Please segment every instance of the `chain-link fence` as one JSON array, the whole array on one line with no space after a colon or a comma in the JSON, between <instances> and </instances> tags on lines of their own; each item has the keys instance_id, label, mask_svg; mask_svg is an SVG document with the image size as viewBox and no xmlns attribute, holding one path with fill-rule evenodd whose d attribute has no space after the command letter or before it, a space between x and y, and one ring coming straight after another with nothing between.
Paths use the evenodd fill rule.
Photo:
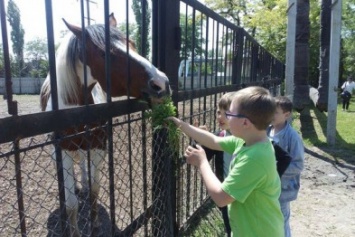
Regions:
<instances>
[{"instance_id":1,"label":"chain-link fence","mask_svg":"<svg viewBox=\"0 0 355 237\"><path fill-rule=\"evenodd\" d=\"M7 105L1 108L11 114L0 118L0 219L0 236L69 236L74 226L70 220L76 216L80 236L225 236L224 227L221 213L208 196L200 176L195 168L186 164L182 156L186 147L192 142L187 136L181 136L179 151L172 151L169 146L166 129L155 131L144 115L149 106L136 100L123 98L106 103L69 109L18 115L17 102L13 101L11 90L7 90ZM195 0L140 1L151 6L152 20L152 62L168 75L173 92L172 97L180 118L194 125L206 125L211 132L217 130L216 117L216 105L222 94L250 85L259 85L269 88L273 94L279 94L284 65L269 54L242 29L235 26ZM78 212L74 215L66 209L68 203L78 204ZM74 157L73 170L68 163L68 154ZM86 149L74 149L84 144ZM64 143L68 150L59 149ZM214 168L215 164L213 158L209 161ZM87 179L96 174L95 179ZM130 84L128 76L125 81Z\"/></svg>"}]
</instances>

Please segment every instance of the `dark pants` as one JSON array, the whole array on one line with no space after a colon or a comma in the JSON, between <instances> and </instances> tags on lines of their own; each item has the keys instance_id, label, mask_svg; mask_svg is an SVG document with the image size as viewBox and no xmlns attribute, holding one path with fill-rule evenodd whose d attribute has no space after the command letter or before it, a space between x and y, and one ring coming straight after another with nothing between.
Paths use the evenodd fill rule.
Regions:
<instances>
[{"instance_id":1,"label":"dark pants","mask_svg":"<svg viewBox=\"0 0 355 237\"><path fill-rule=\"evenodd\" d=\"M342 102L342 107L344 111L344 109L348 110L350 102L351 94L349 92L345 91L341 94Z\"/></svg>"},{"instance_id":2,"label":"dark pants","mask_svg":"<svg viewBox=\"0 0 355 237\"><path fill-rule=\"evenodd\" d=\"M352 97L343 97L342 106L342 108L348 110L350 102L350 98Z\"/></svg>"},{"instance_id":3,"label":"dark pants","mask_svg":"<svg viewBox=\"0 0 355 237\"><path fill-rule=\"evenodd\" d=\"M224 220L225 230L226 232L228 237L231 237L231 229L229 221L228 213L228 209L226 205L225 207L220 208L220 210L222 214L223 222Z\"/></svg>"},{"instance_id":4,"label":"dark pants","mask_svg":"<svg viewBox=\"0 0 355 237\"><path fill-rule=\"evenodd\" d=\"M222 182L223 182L224 178L224 174L223 165L224 167L223 160L223 151L219 151L208 149L210 148L202 147L205 149L206 155L208 160L211 160L214 156L215 160L214 159L215 167L215 172L218 179ZM223 220L225 226L225 230L227 234L228 237L231 237L231 229L229 221L228 213L228 209L226 205L225 207L219 208L221 212Z\"/></svg>"}]
</instances>

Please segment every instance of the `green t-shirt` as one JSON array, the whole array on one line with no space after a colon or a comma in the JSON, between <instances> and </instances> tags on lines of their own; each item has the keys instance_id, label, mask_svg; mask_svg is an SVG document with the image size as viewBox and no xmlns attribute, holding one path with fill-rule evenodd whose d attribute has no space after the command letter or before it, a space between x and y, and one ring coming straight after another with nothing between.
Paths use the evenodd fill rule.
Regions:
<instances>
[{"instance_id":1,"label":"green t-shirt","mask_svg":"<svg viewBox=\"0 0 355 237\"><path fill-rule=\"evenodd\" d=\"M275 154L271 142L258 143L245 148L243 140L230 135L224 139L220 144L224 151L232 153L234 158L231 163L229 174L224 181L222 185L223 190L236 200L228 206L229 218L233 236L250 237L279 237L284 236L283 218L278 199L281 191L281 183L277 172Z\"/></svg>"}]
</instances>

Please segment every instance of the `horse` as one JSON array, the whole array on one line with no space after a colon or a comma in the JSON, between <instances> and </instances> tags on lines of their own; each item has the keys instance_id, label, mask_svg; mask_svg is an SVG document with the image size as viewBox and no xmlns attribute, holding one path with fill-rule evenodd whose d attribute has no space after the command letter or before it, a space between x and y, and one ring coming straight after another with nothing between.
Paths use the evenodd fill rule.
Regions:
<instances>
[{"instance_id":1,"label":"horse","mask_svg":"<svg viewBox=\"0 0 355 237\"><path fill-rule=\"evenodd\" d=\"M106 84L105 65L105 25L101 24L89 25L84 28L85 34L83 39L83 28L68 23L64 18L63 20L69 31L69 35L60 45L56 53L56 67L58 99L58 109L72 108L84 105L86 100L89 104L106 103L108 91L112 97L127 96L143 99L159 100L159 97L172 95L168 77L143 57L138 54L132 41L128 39L117 28L113 14L111 14L109 23L110 43L111 71L109 77L111 81L111 87L109 92ZM94 229L100 226L97 201L100 188L99 184L102 161L106 154L106 133L104 129L94 124L90 126L90 133L64 140L59 143L62 153L66 210L70 226L71 236L78 237L80 232L77 222L78 208L78 199L75 193L75 182L74 166L75 162L86 160L86 151L90 151L90 179L91 185L90 196ZM49 72L41 88L40 97L40 103L42 111L53 111ZM76 134L86 130L83 124L80 128L61 131L64 136ZM83 189L89 181L86 173L82 172ZM81 169L85 171L85 163L81 162ZM130 77L129 89L125 78ZM83 53L85 53L86 64L83 60ZM86 66L86 78L85 80L84 65ZM127 74L128 63L131 70ZM51 158L56 159L54 151Z\"/></svg>"}]
</instances>

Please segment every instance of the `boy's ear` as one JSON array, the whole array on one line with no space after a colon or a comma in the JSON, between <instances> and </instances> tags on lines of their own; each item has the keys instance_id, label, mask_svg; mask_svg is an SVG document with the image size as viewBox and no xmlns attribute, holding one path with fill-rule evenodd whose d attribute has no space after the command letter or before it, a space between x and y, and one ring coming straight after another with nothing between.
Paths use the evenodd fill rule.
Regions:
<instances>
[{"instance_id":1,"label":"boy's ear","mask_svg":"<svg viewBox=\"0 0 355 237\"><path fill-rule=\"evenodd\" d=\"M285 112L285 116L288 120L292 115L292 114L289 110L288 112Z\"/></svg>"},{"instance_id":2,"label":"boy's ear","mask_svg":"<svg viewBox=\"0 0 355 237\"><path fill-rule=\"evenodd\" d=\"M248 118L244 118L243 124L244 126L248 126L249 127L251 125L253 125L251 122Z\"/></svg>"}]
</instances>

